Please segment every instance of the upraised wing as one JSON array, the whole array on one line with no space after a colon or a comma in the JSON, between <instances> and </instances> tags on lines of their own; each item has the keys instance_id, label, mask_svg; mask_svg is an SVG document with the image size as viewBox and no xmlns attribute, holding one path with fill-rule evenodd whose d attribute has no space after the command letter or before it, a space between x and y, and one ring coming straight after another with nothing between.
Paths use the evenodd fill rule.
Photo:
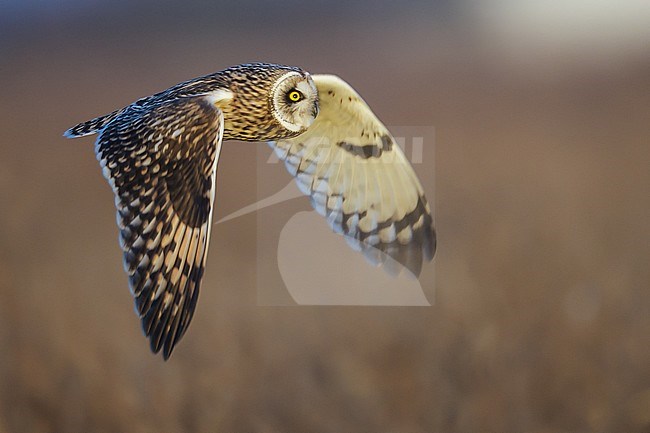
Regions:
<instances>
[{"instance_id":1,"label":"upraised wing","mask_svg":"<svg viewBox=\"0 0 650 433\"><path fill-rule=\"evenodd\" d=\"M318 117L306 132L297 137L269 143L295 180L300 190L310 197L311 204L318 213L325 217L333 230L344 235L352 248L362 251L371 262L378 265L385 263L388 257L404 266L416 276L420 274L423 260L431 260L435 251L436 239L431 212L422 187L412 167L390 133L356 92L346 82L333 75L313 75L318 91L320 108Z\"/></svg>"}]
</instances>

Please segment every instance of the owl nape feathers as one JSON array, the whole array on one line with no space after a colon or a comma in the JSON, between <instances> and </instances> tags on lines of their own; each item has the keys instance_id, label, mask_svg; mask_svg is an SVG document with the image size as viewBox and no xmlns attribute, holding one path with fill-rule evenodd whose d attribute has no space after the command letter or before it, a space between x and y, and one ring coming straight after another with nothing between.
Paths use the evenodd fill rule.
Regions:
<instances>
[{"instance_id":1,"label":"owl nape feathers","mask_svg":"<svg viewBox=\"0 0 650 433\"><path fill-rule=\"evenodd\" d=\"M140 99L125 107L70 128L64 135L70 138L98 134L94 152L115 195L120 244L137 314L154 353L161 351L167 360L192 320L206 263L214 202L216 173L222 140L267 141L274 150L316 211L326 218L331 228L344 236L347 242L377 265L390 261L400 264L405 271L418 277L424 261L432 260L436 246L436 239L430 207L415 172L391 134L354 90L340 78L330 75L312 75L297 67L252 62L180 83L162 92Z\"/></svg>"}]
</instances>

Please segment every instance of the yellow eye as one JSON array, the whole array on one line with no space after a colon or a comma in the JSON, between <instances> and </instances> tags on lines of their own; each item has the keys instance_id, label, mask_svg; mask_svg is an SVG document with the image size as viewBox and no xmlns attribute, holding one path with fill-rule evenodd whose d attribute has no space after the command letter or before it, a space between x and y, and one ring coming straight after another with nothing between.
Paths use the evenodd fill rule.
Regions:
<instances>
[{"instance_id":1,"label":"yellow eye","mask_svg":"<svg viewBox=\"0 0 650 433\"><path fill-rule=\"evenodd\" d=\"M300 101L303 97L303 96L300 92L296 90L293 90L288 93L288 99L292 102L296 102Z\"/></svg>"}]
</instances>

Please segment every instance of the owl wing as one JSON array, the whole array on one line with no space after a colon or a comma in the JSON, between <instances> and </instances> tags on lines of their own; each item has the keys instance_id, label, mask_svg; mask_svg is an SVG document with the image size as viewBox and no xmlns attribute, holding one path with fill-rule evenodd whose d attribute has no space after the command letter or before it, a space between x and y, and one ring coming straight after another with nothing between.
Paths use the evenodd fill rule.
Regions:
<instances>
[{"instance_id":1,"label":"owl wing","mask_svg":"<svg viewBox=\"0 0 650 433\"><path fill-rule=\"evenodd\" d=\"M356 92L346 82L333 75L312 75L319 94L319 114L307 131L297 137L269 143L294 177L300 190L310 197L311 204L318 213L325 217L334 231L344 234L351 247L362 252L373 264L381 265L389 257L406 267L416 276L420 274L423 259L431 260L435 251L436 239L431 212L420 183L412 167L390 133Z\"/></svg>"},{"instance_id":2,"label":"owl wing","mask_svg":"<svg viewBox=\"0 0 650 433\"><path fill-rule=\"evenodd\" d=\"M119 241L124 253L124 266L129 278L129 284L144 332L149 339L152 351L158 353L162 347L165 360L169 357L175 345L185 332L193 315L206 262L215 189L216 170L223 132L223 116L221 111L204 96L177 99L150 106L131 105L100 132L95 148L97 157L116 196L117 220L120 231Z\"/></svg>"}]
</instances>

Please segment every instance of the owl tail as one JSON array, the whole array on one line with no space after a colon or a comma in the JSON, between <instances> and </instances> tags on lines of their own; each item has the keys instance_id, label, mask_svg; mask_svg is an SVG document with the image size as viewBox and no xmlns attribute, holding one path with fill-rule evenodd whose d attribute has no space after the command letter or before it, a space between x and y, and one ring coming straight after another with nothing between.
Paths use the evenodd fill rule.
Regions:
<instances>
[{"instance_id":1,"label":"owl tail","mask_svg":"<svg viewBox=\"0 0 650 433\"><path fill-rule=\"evenodd\" d=\"M76 138L94 134L100 131L123 111L123 109L119 109L109 114L95 118L79 124L65 131L63 135L68 138Z\"/></svg>"}]
</instances>

